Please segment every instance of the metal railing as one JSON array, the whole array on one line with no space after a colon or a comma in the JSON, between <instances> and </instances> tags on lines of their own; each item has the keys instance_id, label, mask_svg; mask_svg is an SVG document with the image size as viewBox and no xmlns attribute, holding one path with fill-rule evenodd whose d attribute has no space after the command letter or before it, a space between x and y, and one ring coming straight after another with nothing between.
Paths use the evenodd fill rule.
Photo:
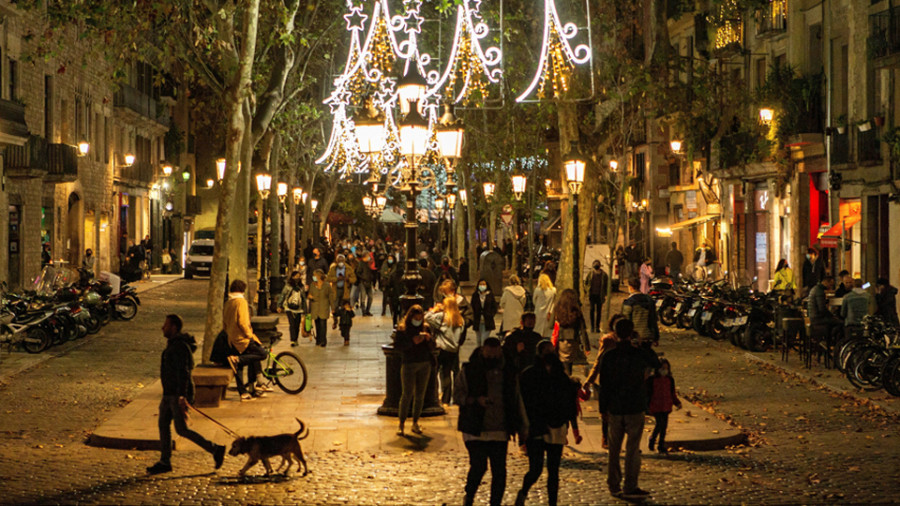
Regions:
<instances>
[{"instance_id":1,"label":"metal railing","mask_svg":"<svg viewBox=\"0 0 900 506\"><path fill-rule=\"evenodd\" d=\"M47 144L48 176L77 177L78 173L78 164L77 147L65 144Z\"/></svg>"},{"instance_id":2,"label":"metal railing","mask_svg":"<svg viewBox=\"0 0 900 506\"><path fill-rule=\"evenodd\" d=\"M761 35L773 33L783 32L787 30L787 0L770 0L767 6L757 11L756 15L757 21L757 34Z\"/></svg>"},{"instance_id":3,"label":"metal railing","mask_svg":"<svg viewBox=\"0 0 900 506\"><path fill-rule=\"evenodd\" d=\"M7 147L4 162L5 166L10 169L32 169L47 170L47 143L44 138L36 135L31 135L25 145L21 146L11 145Z\"/></svg>"},{"instance_id":4,"label":"metal railing","mask_svg":"<svg viewBox=\"0 0 900 506\"><path fill-rule=\"evenodd\" d=\"M169 126L169 118L167 114L160 114L165 112L164 108L160 107L157 101L148 94L144 93L133 87L127 85L123 85L114 95L114 106L126 108L131 110L138 114L164 125Z\"/></svg>"},{"instance_id":5,"label":"metal railing","mask_svg":"<svg viewBox=\"0 0 900 506\"><path fill-rule=\"evenodd\" d=\"M870 35L868 39L868 49L869 57L873 59L885 57L900 52L900 7L895 7L891 10L887 10L870 16Z\"/></svg>"}]
</instances>

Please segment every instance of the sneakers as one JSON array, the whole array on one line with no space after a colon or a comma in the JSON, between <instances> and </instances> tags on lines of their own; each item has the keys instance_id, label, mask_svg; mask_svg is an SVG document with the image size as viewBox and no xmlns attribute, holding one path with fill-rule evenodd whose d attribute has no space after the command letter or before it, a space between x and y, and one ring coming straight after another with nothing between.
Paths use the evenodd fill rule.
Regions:
<instances>
[{"instance_id":1,"label":"sneakers","mask_svg":"<svg viewBox=\"0 0 900 506\"><path fill-rule=\"evenodd\" d=\"M220 469L223 465L226 448L224 445L216 445L214 449L213 454L215 465L215 469Z\"/></svg>"},{"instance_id":2,"label":"sneakers","mask_svg":"<svg viewBox=\"0 0 900 506\"><path fill-rule=\"evenodd\" d=\"M621 494L622 498L630 499L634 499L645 498L651 495L650 492L644 490L639 488L636 488L630 491L627 491Z\"/></svg>"},{"instance_id":3,"label":"sneakers","mask_svg":"<svg viewBox=\"0 0 900 506\"><path fill-rule=\"evenodd\" d=\"M256 386L256 391L259 392L273 392L274 390L270 385L266 383L260 384L258 383Z\"/></svg>"},{"instance_id":4,"label":"sneakers","mask_svg":"<svg viewBox=\"0 0 900 506\"><path fill-rule=\"evenodd\" d=\"M296 341L292 341L291 343L291 347L296 347L298 346L298 342Z\"/></svg>"},{"instance_id":5,"label":"sneakers","mask_svg":"<svg viewBox=\"0 0 900 506\"><path fill-rule=\"evenodd\" d=\"M655 441L652 439L650 439L648 445L650 451L653 451L655 448Z\"/></svg>"},{"instance_id":6,"label":"sneakers","mask_svg":"<svg viewBox=\"0 0 900 506\"><path fill-rule=\"evenodd\" d=\"M266 393L261 391L257 391L259 390L255 391L250 395L254 398L263 398L267 397Z\"/></svg>"},{"instance_id":7,"label":"sneakers","mask_svg":"<svg viewBox=\"0 0 900 506\"><path fill-rule=\"evenodd\" d=\"M255 400L255 397L249 393L244 393L240 395L241 402L246 402Z\"/></svg>"},{"instance_id":8,"label":"sneakers","mask_svg":"<svg viewBox=\"0 0 900 506\"><path fill-rule=\"evenodd\" d=\"M398 436L405 436L405 433L404 424L401 423L399 426L397 433Z\"/></svg>"},{"instance_id":9,"label":"sneakers","mask_svg":"<svg viewBox=\"0 0 900 506\"><path fill-rule=\"evenodd\" d=\"M168 464L164 464L160 462L158 462L153 465L147 468L148 474L152 475L159 474L172 471L172 467ZM223 457L224 455L224 446L223 449Z\"/></svg>"},{"instance_id":10,"label":"sneakers","mask_svg":"<svg viewBox=\"0 0 900 506\"><path fill-rule=\"evenodd\" d=\"M416 423L414 423L411 430L412 430L412 432L418 435L421 435L423 432L420 426Z\"/></svg>"}]
</instances>

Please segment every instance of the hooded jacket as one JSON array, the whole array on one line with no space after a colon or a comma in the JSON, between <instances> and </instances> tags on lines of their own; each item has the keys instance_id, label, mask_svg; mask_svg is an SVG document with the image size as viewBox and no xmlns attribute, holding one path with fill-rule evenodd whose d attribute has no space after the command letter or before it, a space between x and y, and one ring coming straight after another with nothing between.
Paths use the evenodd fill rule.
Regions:
<instances>
[{"instance_id":1,"label":"hooded jacket","mask_svg":"<svg viewBox=\"0 0 900 506\"><path fill-rule=\"evenodd\" d=\"M194 386L191 373L194 366L193 353L197 348L195 338L191 335L184 333L180 333L168 339L167 346L162 352L160 370L160 375L164 396L182 396L192 403L194 398Z\"/></svg>"},{"instance_id":2,"label":"hooded jacket","mask_svg":"<svg viewBox=\"0 0 900 506\"><path fill-rule=\"evenodd\" d=\"M500 303L500 308L503 309L502 328L504 331L508 331L519 326L526 301L526 291L521 285L511 285L504 288Z\"/></svg>"}]
</instances>

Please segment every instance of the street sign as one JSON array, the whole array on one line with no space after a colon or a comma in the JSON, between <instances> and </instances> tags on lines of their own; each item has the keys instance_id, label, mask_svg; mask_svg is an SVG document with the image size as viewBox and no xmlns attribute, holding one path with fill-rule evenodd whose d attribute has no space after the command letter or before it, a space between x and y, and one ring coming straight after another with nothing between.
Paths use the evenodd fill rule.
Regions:
<instances>
[{"instance_id":1,"label":"street sign","mask_svg":"<svg viewBox=\"0 0 900 506\"><path fill-rule=\"evenodd\" d=\"M501 219L506 226L510 226L513 221L513 207L508 204L503 206L501 214Z\"/></svg>"}]
</instances>

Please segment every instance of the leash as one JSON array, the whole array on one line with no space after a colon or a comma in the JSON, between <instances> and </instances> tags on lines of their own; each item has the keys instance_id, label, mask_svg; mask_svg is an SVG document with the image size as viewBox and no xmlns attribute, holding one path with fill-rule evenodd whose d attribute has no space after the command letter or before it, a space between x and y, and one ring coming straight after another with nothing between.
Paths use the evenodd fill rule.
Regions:
<instances>
[{"instance_id":1,"label":"leash","mask_svg":"<svg viewBox=\"0 0 900 506\"><path fill-rule=\"evenodd\" d=\"M205 413L201 411L189 403L186 403L189 408L198 413L212 422L224 430L225 432L233 437L238 438L242 437L237 433L224 425Z\"/></svg>"}]
</instances>

